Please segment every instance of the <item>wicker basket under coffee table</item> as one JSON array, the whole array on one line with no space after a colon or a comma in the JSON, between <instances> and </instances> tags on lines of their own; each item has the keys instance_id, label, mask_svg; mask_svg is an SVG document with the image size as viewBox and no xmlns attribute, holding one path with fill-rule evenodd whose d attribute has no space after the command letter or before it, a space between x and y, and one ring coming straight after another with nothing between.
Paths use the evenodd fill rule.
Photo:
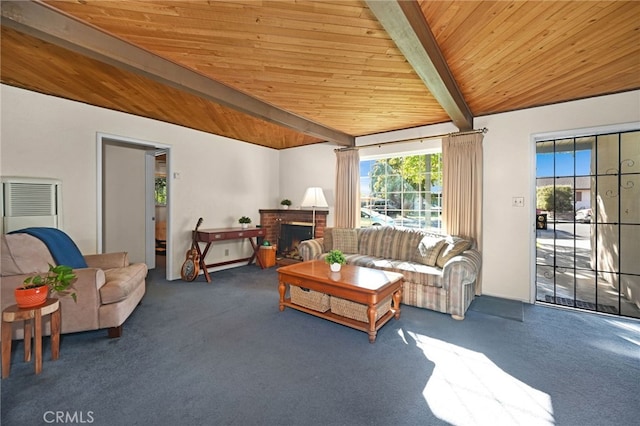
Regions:
<instances>
[{"instance_id":1,"label":"wicker basket under coffee table","mask_svg":"<svg viewBox=\"0 0 640 426\"><path fill-rule=\"evenodd\" d=\"M329 265L320 259L283 266L278 269L279 279L278 289L280 298L279 306L280 312L288 307L326 319L368 333L370 343L374 343L379 329L393 317L400 319L400 303L404 278L402 274L351 265L343 265L340 272L331 272ZM288 285L291 297L286 297ZM333 301L328 306L326 300ZM333 310L334 305L340 308Z\"/></svg>"}]
</instances>

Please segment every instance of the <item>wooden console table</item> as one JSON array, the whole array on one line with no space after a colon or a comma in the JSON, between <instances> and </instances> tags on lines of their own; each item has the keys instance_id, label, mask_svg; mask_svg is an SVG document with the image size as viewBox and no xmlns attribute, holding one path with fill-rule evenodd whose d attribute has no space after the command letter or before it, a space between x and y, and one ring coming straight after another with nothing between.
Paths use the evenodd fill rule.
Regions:
<instances>
[{"instance_id":1,"label":"wooden console table","mask_svg":"<svg viewBox=\"0 0 640 426\"><path fill-rule=\"evenodd\" d=\"M266 231L262 228L222 228L218 229L201 229L196 232L195 240L199 243L206 243L204 251L200 251L200 244L195 244L200 257L199 266L203 271L207 282L212 282L207 268L247 261L249 266L255 259L261 267L264 268L260 259L257 255L259 248L254 238L260 237L264 237ZM248 239L253 249L253 253L250 257L221 262L210 264L205 264L205 258L213 242L220 241L234 240L236 239Z\"/></svg>"}]
</instances>

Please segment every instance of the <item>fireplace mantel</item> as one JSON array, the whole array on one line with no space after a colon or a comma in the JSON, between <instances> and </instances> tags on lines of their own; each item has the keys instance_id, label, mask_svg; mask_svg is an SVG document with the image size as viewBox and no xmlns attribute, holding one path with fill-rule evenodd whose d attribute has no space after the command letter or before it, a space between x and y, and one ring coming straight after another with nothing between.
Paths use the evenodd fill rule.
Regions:
<instances>
[{"instance_id":1,"label":"fireplace mantel","mask_svg":"<svg viewBox=\"0 0 640 426\"><path fill-rule=\"evenodd\" d=\"M313 222L313 210L301 209L259 209L260 217L260 226L265 229L265 235L264 239L275 245L278 241L280 228L280 224L289 224L302 222L312 224ZM315 238L322 238L327 221L328 210L315 210Z\"/></svg>"}]
</instances>

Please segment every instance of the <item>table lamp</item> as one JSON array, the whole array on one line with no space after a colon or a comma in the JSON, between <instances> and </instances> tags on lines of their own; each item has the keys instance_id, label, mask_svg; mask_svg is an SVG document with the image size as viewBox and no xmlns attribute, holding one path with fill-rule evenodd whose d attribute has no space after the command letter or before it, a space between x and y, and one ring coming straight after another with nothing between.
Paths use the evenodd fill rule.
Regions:
<instances>
[{"instance_id":1,"label":"table lamp","mask_svg":"<svg viewBox=\"0 0 640 426\"><path fill-rule=\"evenodd\" d=\"M328 204L324 195L322 188L318 187L308 187L304 195L303 199L301 203L301 207L312 207L313 214L312 215L313 219L312 228L312 238L315 238L315 211L317 207L328 207Z\"/></svg>"}]
</instances>

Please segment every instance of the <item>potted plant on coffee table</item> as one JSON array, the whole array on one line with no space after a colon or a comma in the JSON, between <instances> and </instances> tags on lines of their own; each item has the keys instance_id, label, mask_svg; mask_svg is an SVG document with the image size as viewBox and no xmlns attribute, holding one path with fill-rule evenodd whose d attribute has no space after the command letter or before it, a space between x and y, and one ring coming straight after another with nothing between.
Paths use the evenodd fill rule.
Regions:
<instances>
[{"instance_id":1,"label":"potted plant on coffee table","mask_svg":"<svg viewBox=\"0 0 640 426\"><path fill-rule=\"evenodd\" d=\"M240 223L242 228L244 229L248 227L248 226L251 222L251 220L250 218L246 216L243 216L239 218L239 223Z\"/></svg>"},{"instance_id":2,"label":"potted plant on coffee table","mask_svg":"<svg viewBox=\"0 0 640 426\"><path fill-rule=\"evenodd\" d=\"M341 250L334 249L329 252L325 258L326 263L330 264L331 271L336 272L340 271L342 265L346 263L346 259L344 255Z\"/></svg>"},{"instance_id":3,"label":"potted plant on coffee table","mask_svg":"<svg viewBox=\"0 0 640 426\"><path fill-rule=\"evenodd\" d=\"M74 301L77 301L76 293L71 291L76 278L71 267L64 265L60 265L54 266L49 263L49 271L44 274L39 274L26 278L21 286L15 289L14 293L17 305L21 308L31 308L43 304L46 300L50 292L57 295L62 296L70 295Z\"/></svg>"}]
</instances>

